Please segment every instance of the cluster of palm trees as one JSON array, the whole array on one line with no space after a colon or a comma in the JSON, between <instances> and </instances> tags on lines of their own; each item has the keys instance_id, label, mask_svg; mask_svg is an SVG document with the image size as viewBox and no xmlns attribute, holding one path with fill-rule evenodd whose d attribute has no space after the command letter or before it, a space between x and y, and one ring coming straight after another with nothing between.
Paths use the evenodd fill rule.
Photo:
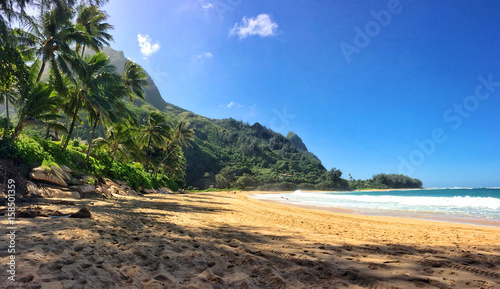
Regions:
<instances>
[{"instance_id":1,"label":"cluster of palm trees","mask_svg":"<svg viewBox=\"0 0 500 289\"><path fill-rule=\"evenodd\" d=\"M125 100L144 99L143 87L147 85L146 74L140 66L128 59L122 73L118 73L106 54L100 51L114 39L108 31L114 27L106 22L108 16L100 7L107 1L91 0L1 0L0 5L0 66L2 73L0 80L0 101L5 104L7 117L7 127L9 127L9 104L15 107L18 120L11 137L16 140L26 126L34 124L45 127L45 137L49 138L52 132L57 136L61 135L62 152L66 150L74 132L76 124L82 121L83 111L92 130L87 151L87 162L94 147L106 149L116 160L127 161L141 161L148 169L156 174L160 171L173 175L185 174L181 148L193 139L193 130L188 128L189 124L182 121L172 124L160 113L150 113L141 123L127 107ZM95 139L96 129L101 124L105 131L105 136ZM28 15L24 9L29 6L37 11L36 15ZM11 27L14 23L21 28ZM84 53L90 50L96 54Z\"/></svg>"}]
</instances>

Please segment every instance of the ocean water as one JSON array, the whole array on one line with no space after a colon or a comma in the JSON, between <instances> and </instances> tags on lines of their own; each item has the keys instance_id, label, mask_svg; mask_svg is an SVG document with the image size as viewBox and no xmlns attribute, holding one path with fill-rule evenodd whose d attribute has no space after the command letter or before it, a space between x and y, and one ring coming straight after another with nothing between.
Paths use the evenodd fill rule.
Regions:
<instances>
[{"instance_id":1,"label":"ocean water","mask_svg":"<svg viewBox=\"0 0 500 289\"><path fill-rule=\"evenodd\" d=\"M489 225L500 226L500 188L446 188L444 189L432 189L410 190L380 191L332 192L308 192L296 191L292 193L272 194L259 194L253 196L256 198L300 205L317 206L327 208L339 208L352 210L354 213L383 216L398 216L437 220L443 220L475 224L488 221Z\"/></svg>"}]
</instances>

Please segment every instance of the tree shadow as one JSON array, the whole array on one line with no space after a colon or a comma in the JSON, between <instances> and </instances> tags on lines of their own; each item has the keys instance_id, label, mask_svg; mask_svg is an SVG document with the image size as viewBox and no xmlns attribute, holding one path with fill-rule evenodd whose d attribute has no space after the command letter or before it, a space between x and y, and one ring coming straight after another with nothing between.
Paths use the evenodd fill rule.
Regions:
<instances>
[{"instance_id":1,"label":"tree shadow","mask_svg":"<svg viewBox=\"0 0 500 289\"><path fill-rule=\"evenodd\" d=\"M180 222L177 218L184 214L206 216L233 212L220 206L212 206L204 200L193 198L186 204L187 197L182 197L183 206L175 201L148 197L128 199L97 201L91 208L94 215L91 219L56 219L42 218L21 220L17 234L18 261L17 284L4 283L3 288L39 288L43 285L76 288L337 288L356 286L364 288L492 288L500 287L500 260L499 247L494 251L469 252L460 248L391 244L341 244L332 236L332 242L310 242L296 235L279 233L271 228L263 233L262 227L247 225L237 226L220 222L202 227ZM64 207L60 210L73 210L87 201L83 200L72 206ZM3 265L9 257L3 253L0 258ZM0 277L4 281L7 273L3 270Z\"/></svg>"}]
</instances>

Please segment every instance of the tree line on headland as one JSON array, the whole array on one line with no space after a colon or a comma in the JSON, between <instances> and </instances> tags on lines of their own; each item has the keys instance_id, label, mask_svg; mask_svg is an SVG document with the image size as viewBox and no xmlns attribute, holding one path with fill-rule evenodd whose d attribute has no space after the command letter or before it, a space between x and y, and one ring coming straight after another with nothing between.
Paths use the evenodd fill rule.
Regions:
<instances>
[{"instance_id":1,"label":"tree line on headland","mask_svg":"<svg viewBox=\"0 0 500 289\"><path fill-rule=\"evenodd\" d=\"M199 188L281 190L309 189L314 190L344 190L374 188L419 188L423 182L406 176L381 174L367 180L345 179L339 169L326 170L320 160L306 148L300 137L291 132L286 137L257 123L252 125L231 119L216 120L200 116L165 102L147 72L118 52L107 47L113 38L109 31L113 28L107 21L108 14L100 8L107 1L91 0L84 1L68 0L10 0L0 2L0 78L0 100L6 109L0 119L0 157L15 158L31 165L52 164L63 164L99 179L106 177L125 181L134 188L167 186L174 190L181 188ZM37 12L34 16L24 12L27 7Z\"/></svg>"}]
</instances>

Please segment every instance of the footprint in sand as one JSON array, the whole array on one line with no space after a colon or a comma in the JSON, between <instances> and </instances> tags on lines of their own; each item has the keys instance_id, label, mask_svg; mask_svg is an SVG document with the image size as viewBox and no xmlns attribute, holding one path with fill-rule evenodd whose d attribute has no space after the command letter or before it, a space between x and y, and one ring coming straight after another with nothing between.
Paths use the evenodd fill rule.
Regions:
<instances>
[{"instance_id":1,"label":"footprint in sand","mask_svg":"<svg viewBox=\"0 0 500 289\"><path fill-rule=\"evenodd\" d=\"M22 277L17 280L22 283L27 283L31 282L34 278L34 276L32 275L27 275L29 276Z\"/></svg>"}]
</instances>

